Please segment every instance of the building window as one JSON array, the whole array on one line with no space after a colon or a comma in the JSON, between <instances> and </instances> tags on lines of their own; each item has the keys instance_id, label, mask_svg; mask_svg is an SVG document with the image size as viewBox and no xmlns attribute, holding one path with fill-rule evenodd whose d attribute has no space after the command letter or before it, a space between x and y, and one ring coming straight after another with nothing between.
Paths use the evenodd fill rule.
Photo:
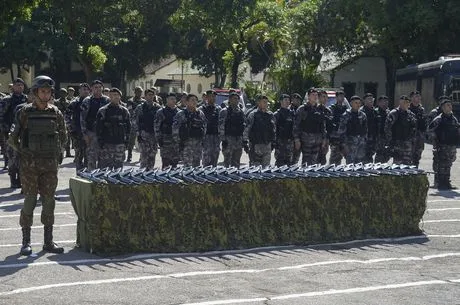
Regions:
<instances>
[{"instance_id":1,"label":"building window","mask_svg":"<svg viewBox=\"0 0 460 305\"><path fill-rule=\"evenodd\" d=\"M202 85L200 82L197 86L198 95L199 94L203 93L202 92Z\"/></svg>"},{"instance_id":2,"label":"building window","mask_svg":"<svg viewBox=\"0 0 460 305\"><path fill-rule=\"evenodd\" d=\"M347 99L349 99L354 95L356 94L356 83L350 82L343 82L342 84L343 90Z\"/></svg>"},{"instance_id":3,"label":"building window","mask_svg":"<svg viewBox=\"0 0 460 305\"><path fill-rule=\"evenodd\" d=\"M367 82L365 83L364 84L364 93L372 93L374 96L375 97L377 96L378 84L377 82Z\"/></svg>"}]
</instances>

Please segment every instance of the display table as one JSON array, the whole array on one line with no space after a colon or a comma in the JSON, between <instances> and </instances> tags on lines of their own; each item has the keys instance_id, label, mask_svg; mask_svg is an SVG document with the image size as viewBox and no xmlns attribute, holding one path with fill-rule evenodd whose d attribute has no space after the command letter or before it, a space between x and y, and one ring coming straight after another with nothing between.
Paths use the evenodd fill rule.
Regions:
<instances>
[{"instance_id":1,"label":"display table","mask_svg":"<svg viewBox=\"0 0 460 305\"><path fill-rule=\"evenodd\" d=\"M77 232L81 246L86 251L103 255L139 252L189 252L297 244L302 245L378 237L391 237L420 234L419 223L425 211L428 185L426 174L404 176L346 177L279 179L234 183L177 185L165 184L122 185L98 183L79 178L70 178L71 200L78 218Z\"/></svg>"}]
</instances>

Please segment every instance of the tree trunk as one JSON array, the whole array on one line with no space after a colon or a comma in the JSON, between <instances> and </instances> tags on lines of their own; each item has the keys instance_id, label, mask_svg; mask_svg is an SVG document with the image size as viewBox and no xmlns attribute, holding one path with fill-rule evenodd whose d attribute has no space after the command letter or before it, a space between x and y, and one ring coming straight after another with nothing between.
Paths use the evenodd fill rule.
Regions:
<instances>
[{"instance_id":1,"label":"tree trunk","mask_svg":"<svg viewBox=\"0 0 460 305\"><path fill-rule=\"evenodd\" d=\"M93 72L91 67L89 63L88 63L79 55L77 55L77 59L81 65L83 69L87 83L90 83L93 79Z\"/></svg>"},{"instance_id":2,"label":"tree trunk","mask_svg":"<svg viewBox=\"0 0 460 305\"><path fill-rule=\"evenodd\" d=\"M22 71L21 66L20 64L16 64L17 68L17 76L18 78L22 78Z\"/></svg>"},{"instance_id":3,"label":"tree trunk","mask_svg":"<svg viewBox=\"0 0 460 305\"><path fill-rule=\"evenodd\" d=\"M11 81L13 82L15 78L14 75L13 67L13 63L11 63L10 67L10 71Z\"/></svg>"},{"instance_id":4,"label":"tree trunk","mask_svg":"<svg viewBox=\"0 0 460 305\"><path fill-rule=\"evenodd\" d=\"M387 94L390 100L389 103L389 108L394 108L395 102L396 97L394 96L395 94L395 79L396 69L394 61L391 56L385 55L384 58L385 63L386 75L387 80L386 87Z\"/></svg>"},{"instance_id":5,"label":"tree trunk","mask_svg":"<svg viewBox=\"0 0 460 305\"><path fill-rule=\"evenodd\" d=\"M241 55L239 54L234 54L234 57L231 68L231 82L230 87L233 88L238 88L238 69L241 62Z\"/></svg>"}]
</instances>

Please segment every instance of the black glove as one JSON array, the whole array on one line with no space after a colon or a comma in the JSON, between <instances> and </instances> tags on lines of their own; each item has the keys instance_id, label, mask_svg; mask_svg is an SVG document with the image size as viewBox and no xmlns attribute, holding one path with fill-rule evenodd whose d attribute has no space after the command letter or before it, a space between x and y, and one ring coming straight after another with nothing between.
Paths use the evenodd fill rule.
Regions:
<instances>
[{"instance_id":1,"label":"black glove","mask_svg":"<svg viewBox=\"0 0 460 305\"><path fill-rule=\"evenodd\" d=\"M246 153L249 154L250 149L249 144L249 142L247 141L243 141L243 148Z\"/></svg>"},{"instance_id":2,"label":"black glove","mask_svg":"<svg viewBox=\"0 0 460 305\"><path fill-rule=\"evenodd\" d=\"M222 149L226 149L228 146L228 141L224 140L223 142L222 140Z\"/></svg>"}]
</instances>

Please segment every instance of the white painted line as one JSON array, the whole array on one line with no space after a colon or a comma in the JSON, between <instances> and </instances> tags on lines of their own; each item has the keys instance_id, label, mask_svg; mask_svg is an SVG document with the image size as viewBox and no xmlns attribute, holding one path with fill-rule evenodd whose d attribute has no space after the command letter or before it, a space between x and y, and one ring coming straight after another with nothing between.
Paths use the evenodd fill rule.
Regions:
<instances>
[{"instance_id":1,"label":"white painted line","mask_svg":"<svg viewBox=\"0 0 460 305\"><path fill-rule=\"evenodd\" d=\"M75 223L73 224L67 224L57 225L53 225L54 228L59 227L74 227L78 225ZM0 228L0 231L12 231L21 230L21 228L19 227L15 227L13 228ZM43 226L33 226L30 228L34 229L43 228Z\"/></svg>"},{"instance_id":2,"label":"white painted line","mask_svg":"<svg viewBox=\"0 0 460 305\"><path fill-rule=\"evenodd\" d=\"M20 214L16 214L12 215L1 215L0 218L19 218L20 216ZM57 215L71 215L76 217L76 215L75 213L67 212L60 212L58 213L54 213L55 217ZM41 216L41 214L39 213L34 213L34 216Z\"/></svg>"},{"instance_id":3,"label":"white painted line","mask_svg":"<svg viewBox=\"0 0 460 305\"><path fill-rule=\"evenodd\" d=\"M460 219L442 219L440 220L422 220L421 223L436 223L453 222L460 222Z\"/></svg>"},{"instance_id":4,"label":"white painted line","mask_svg":"<svg viewBox=\"0 0 460 305\"><path fill-rule=\"evenodd\" d=\"M426 209L426 211L430 212L435 211L433 212L442 211L449 211L460 210L460 208L436 208L432 209Z\"/></svg>"},{"instance_id":5,"label":"white painted line","mask_svg":"<svg viewBox=\"0 0 460 305\"><path fill-rule=\"evenodd\" d=\"M454 235L438 235L432 234L434 235L428 235L428 237L432 237L439 238L437 237L444 238L460 238L460 234Z\"/></svg>"},{"instance_id":6,"label":"white painted line","mask_svg":"<svg viewBox=\"0 0 460 305\"><path fill-rule=\"evenodd\" d=\"M427 200L427 203L445 202L459 202L460 200L460 198L456 198L454 199L441 199L431 200Z\"/></svg>"},{"instance_id":7,"label":"white painted line","mask_svg":"<svg viewBox=\"0 0 460 305\"><path fill-rule=\"evenodd\" d=\"M3 244L5 245L0 245L0 248L13 247L19 247L23 244ZM58 244L71 244L77 242L74 240L68 240L64 241L54 241ZM32 246L42 245L42 243L31 243L31 247Z\"/></svg>"},{"instance_id":8,"label":"white painted line","mask_svg":"<svg viewBox=\"0 0 460 305\"><path fill-rule=\"evenodd\" d=\"M23 205L23 200L19 200L21 201L14 203L0 204L0 208L12 206ZM56 200L56 204L65 203L71 203L71 201L69 200L64 201L58 200ZM39 200L38 203L37 207L41 206L41 202Z\"/></svg>"}]
</instances>

